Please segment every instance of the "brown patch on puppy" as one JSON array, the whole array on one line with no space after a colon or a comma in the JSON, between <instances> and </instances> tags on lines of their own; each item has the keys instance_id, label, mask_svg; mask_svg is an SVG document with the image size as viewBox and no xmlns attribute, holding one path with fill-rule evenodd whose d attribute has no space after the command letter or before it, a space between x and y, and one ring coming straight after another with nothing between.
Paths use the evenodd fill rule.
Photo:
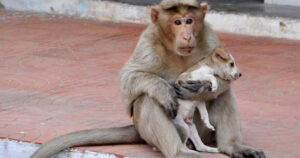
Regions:
<instances>
[{"instance_id":1,"label":"brown patch on puppy","mask_svg":"<svg viewBox=\"0 0 300 158\"><path fill-rule=\"evenodd\" d=\"M231 59L229 54L226 52L225 51L223 48L216 48L213 52L212 58L214 62L216 62L220 61L225 63L230 61L230 59Z\"/></svg>"}]
</instances>

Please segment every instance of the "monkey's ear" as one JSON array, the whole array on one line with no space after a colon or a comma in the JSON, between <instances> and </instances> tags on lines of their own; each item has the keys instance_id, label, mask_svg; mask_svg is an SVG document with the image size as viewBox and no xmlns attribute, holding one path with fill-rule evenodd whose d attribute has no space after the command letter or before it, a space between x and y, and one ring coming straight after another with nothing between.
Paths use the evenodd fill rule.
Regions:
<instances>
[{"instance_id":1,"label":"monkey's ear","mask_svg":"<svg viewBox=\"0 0 300 158\"><path fill-rule=\"evenodd\" d=\"M227 52L226 53L224 49L220 48L216 48L214 51L214 55L213 53L214 58L215 58L222 61L226 62L231 59L230 58L230 57L228 53Z\"/></svg>"},{"instance_id":2,"label":"monkey's ear","mask_svg":"<svg viewBox=\"0 0 300 158\"><path fill-rule=\"evenodd\" d=\"M151 19L153 24L157 24L158 23L159 9L158 7L152 7L151 10Z\"/></svg>"},{"instance_id":3,"label":"monkey's ear","mask_svg":"<svg viewBox=\"0 0 300 158\"><path fill-rule=\"evenodd\" d=\"M202 2L200 5L202 13L202 19L204 19L206 15L206 13L209 8L209 6L207 2Z\"/></svg>"}]
</instances>

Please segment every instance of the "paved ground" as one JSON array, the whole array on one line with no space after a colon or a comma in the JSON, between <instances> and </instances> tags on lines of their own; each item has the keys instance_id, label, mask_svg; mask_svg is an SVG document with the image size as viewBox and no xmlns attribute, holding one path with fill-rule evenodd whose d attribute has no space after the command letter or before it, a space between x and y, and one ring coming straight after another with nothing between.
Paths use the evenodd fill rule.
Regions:
<instances>
[{"instance_id":1,"label":"paved ground","mask_svg":"<svg viewBox=\"0 0 300 158\"><path fill-rule=\"evenodd\" d=\"M101 127L113 127L131 124L131 119L125 114L118 90L118 72L133 50L139 35L146 26L130 24L117 24L50 15L14 12L0 10L0 137L29 142L42 143L54 137L73 131ZM265 150L269 158L295 158L300 157L300 117L299 113L300 107L300 41L243 36L219 33L220 38L235 57L238 64L245 75L232 86L237 95L238 106L241 112L242 125L245 144L252 145ZM120 145L114 146L90 147L86 149L135 157L140 156L158 158L161 154L154 152L147 145ZM224 158L225 156L219 155L203 154L208 158Z\"/></svg>"}]
</instances>

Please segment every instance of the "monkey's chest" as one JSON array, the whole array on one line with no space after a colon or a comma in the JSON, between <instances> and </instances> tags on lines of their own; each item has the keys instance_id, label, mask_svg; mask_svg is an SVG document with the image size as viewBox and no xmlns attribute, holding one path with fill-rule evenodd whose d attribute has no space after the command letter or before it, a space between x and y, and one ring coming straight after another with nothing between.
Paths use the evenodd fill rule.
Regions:
<instances>
[{"instance_id":1,"label":"monkey's chest","mask_svg":"<svg viewBox=\"0 0 300 158\"><path fill-rule=\"evenodd\" d=\"M176 81L179 75L183 72L184 72L184 69L177 69L165 68L164 70L160 72L160 77L161 77L171 83Z\"/></svg>"}]
</instances>

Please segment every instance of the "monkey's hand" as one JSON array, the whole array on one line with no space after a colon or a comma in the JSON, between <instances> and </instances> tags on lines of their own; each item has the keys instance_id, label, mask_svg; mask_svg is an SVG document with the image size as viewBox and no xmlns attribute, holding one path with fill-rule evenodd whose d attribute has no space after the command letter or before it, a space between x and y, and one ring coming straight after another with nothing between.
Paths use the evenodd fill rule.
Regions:
<instances>
[{"instance_id":1,"label":"monkey's hand","mask_svg":"<svg viewBox=\"0 0 300 158\"><path fill-rule=\"evenodd\" d=\"M212 90L212 83L209 81L194 81L190 80L186 81L181 81L181 80L177 83L179 84L173 84L173 86L177 95L178 98L183 99L192 99L198 96L199 94L211 92Z\"/></svg>"},{"instance_id":2,"label":"monkey's hand","mask_svg":"<svg viewBox=\"0 0 300 158\"><path fill-rule=\"evenodd\" d=\"M176 92L174 88L168 84L168 86L164 88L160 88L160 93L156 93L159 94L155 96L155 97L161 105L163 105L164 108L169 117L171 117L173 120L177 115L178 107L179 105L177 101L177 97Z\"/></svg>"}]
</instances>

